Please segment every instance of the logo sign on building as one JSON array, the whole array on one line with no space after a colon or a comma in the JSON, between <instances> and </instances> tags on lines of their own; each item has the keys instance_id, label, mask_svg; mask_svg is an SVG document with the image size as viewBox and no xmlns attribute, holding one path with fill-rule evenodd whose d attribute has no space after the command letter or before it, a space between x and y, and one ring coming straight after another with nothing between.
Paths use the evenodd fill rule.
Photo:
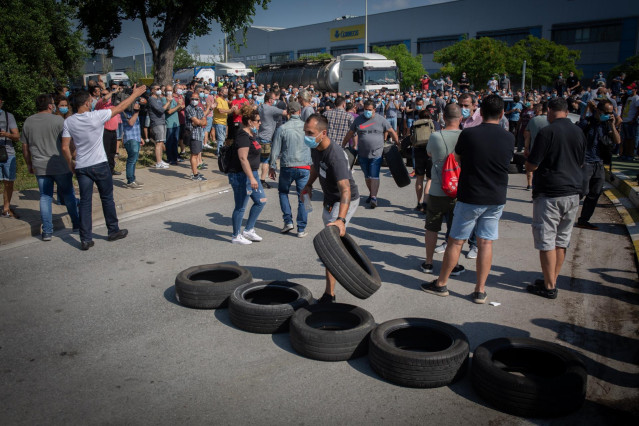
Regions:
<instances>
[{"instance_id":1,"label":"logo sign on building","mask_svg":"<svg viewBox=\"0 0 639 426\"><path fill-rule=\"evenodd\" d=\"M355 25L346 27L334 28L330 30L330 38L331 42L346 40L350 40L364 38L365 32L365 25Z\"/></svg>"}]
</instances>

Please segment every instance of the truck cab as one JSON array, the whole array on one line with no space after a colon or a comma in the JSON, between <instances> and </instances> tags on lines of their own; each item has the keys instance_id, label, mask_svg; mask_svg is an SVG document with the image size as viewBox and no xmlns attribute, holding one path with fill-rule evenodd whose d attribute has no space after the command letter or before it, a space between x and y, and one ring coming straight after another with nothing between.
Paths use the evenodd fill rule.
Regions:
<instances>
[{"instance_id":1,"label":"truck cab","mask_svg":"<svg viewBox=\"0 0 639 426\"><path fill-rule=\"evenodd\" d=\"M116 84L120 85L121 83L125 86L130 87L131 83L129 78L127 74L123 72L108 72L106 75L106 83L107 85Z\"/></svg>"},{"instance_id":2,"label":"truck cab","mask_svg":"<svg viewBox=\"0 0 639 426\"><path fill-rule=\"evenodd\" d=\"M401 77L395 61L388 59L382 55L370 53L366 54L352 53L339 56L339 90L341 93L359 91L373 91L385 88L398 91Z\"/></svg>"}]
</instances>

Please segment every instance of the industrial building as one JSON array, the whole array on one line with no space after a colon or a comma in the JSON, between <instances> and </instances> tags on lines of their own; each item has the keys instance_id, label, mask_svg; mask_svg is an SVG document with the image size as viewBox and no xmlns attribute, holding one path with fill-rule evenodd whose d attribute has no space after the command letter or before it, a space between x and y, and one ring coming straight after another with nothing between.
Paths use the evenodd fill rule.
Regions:
<instances>
[{"instance_id":1,"label":"industrial building","mask_svg":"<svg viewBox=\"0 0 639 426\"><path fill-rule=\"evenodd\" d=\"M604 2L593 0L539 0L524 2L513 2L509 0L455 0L450 2L368 15L368 52L375 46L389 46L404 43L413 55L421 54L424 67L430 72L438 71L441 65L433 62L433 52L453 44L464 38L492 37L511 45L530 35L551 40L582 52L578 65L586 76L609 69L638 53L639 35L639 0L612 0ZM290 61L303 56L314 56L325 52L335 56L347 53L365 52L365 16L339 18L332 21L292 28L250 27L246 35L246 45L237 52L231 50L229 61L244 62L247 66ZM241 32L236 38L242 40Z\"/></svg>"}]
</instances>

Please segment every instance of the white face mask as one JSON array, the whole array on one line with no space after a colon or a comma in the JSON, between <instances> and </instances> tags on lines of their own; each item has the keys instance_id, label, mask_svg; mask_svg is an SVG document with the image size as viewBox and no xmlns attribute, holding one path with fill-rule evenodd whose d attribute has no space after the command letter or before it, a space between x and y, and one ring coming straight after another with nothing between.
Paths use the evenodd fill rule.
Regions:
<instances>
[{"instance_id":1,"label":"white face mask","mask_svg":"<svg viewBox=\"0 0 639 426\"><path fill-rule=\"evenodd\" d=\"M173 93L172 91L167 91L166 94L167 97L171 97Z\"/></svg>"},{"instance_id":2,"label":"white face mask","mask_svg":"<svg viewBox=\"0 0 639 426\"><path fill-rule=\"evenodd\" d=\"M162 91L160 90L156 90L155 93L157 96L161 96L162 95Z\"/></svg>"},{"instance_id":3,"label":"white face mask","mask_svg":"<svg viewBox=\"0 0 639 426\"><path fill-rule=\"evenodd\" d=\"M191 105L196 106L200 103L199 102L198 100L192 100L191 103Z\"/></svg>"},{"instance_id":4,"label":"white face mask","mask_svg":"<svg viewBox=\"0 0 639 426\"><path fill-rule=\"evenodd\" d=\"M177 89L177 93L178 95L182 95L183 94L183 90L181 89Z\"/></svg>"}]
</instances>

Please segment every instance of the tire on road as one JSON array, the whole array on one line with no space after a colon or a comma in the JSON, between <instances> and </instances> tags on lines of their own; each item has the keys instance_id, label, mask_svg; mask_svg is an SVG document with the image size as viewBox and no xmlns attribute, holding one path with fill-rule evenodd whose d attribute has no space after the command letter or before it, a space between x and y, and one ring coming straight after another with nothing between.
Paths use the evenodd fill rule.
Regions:
<instances>
[{"instance_id":1,"label":"tire on road","mask_svg":"<svg viewBox=\"0 0 639 426\"><path fill-rule=\"evenodd\" d=\"M262 281L239 286L231 295L229 301L229 310L231 322L242 330L255 333L270 334L287 331L291 317L297 309L307 306L312 300L312 294L307 288L299 284L286 281Z\"/></svg>"},{"instance_id":2,"label":"tire on road","mask_svg":"<svg viewBox=\"0 0 639 426\"><path fill-rule=\"evenodd\" d=\"M471 375L473 386L479 395L492 405L505 412L524 417L553 417L568 414L578 409L585 400L587 381L587 373L584 363L571 351L557 344L530 338L499 338L483 343L475 349L472 362Z\"/></svg>"},{"instance_id":3,"label":"tire on road","mask_svg":"<svg viewBox=\"0 0 639 426\"><path fill-rule=\"evenodd\" d=\"M188 307L206 309L213 309L227 306L229 296L238 286L252 282L252 273L247 269L238 265L222 264L209 264L205 265L194 266L182 271L176 276L175 283L176 298L180 304Z\"/></svg>"},{"instance_id":4,"label":"tire on road","mask_svg":"<svg viewBox=\"0 0 639 426\"><path fill-rule=\"evenodd\" d=\"M409 173L398 149L396 145L392 145L384 148L384 154L389 169L397 186L401 188L409 185L411 181Z\"/></svg>"},{"instance_id":5,"label":"tire on road","mask_svg":"<svg viewBox=\"0 0 639 426\"><path fill-rule=\"evenodd\" d=\"M328 304L315 304L297 310L290 320L290 337L292 346L299 354L312 359L324 361L340 361L352 359L365 355L368 349L368 341L370 332L375 326L374 317L367 311L354 305L334 303Z\"/></svg>"},{"instance_id":6,"label":"tire on road","mask_svg":"<svg viewBox=\"0 0 639 426\"><path fill-rule=\"evenodd\" d=\"M373 370L383 378L398 385L421 388L429 388L445 386L462 377L466 370L468 361L469 347L468 339L462 331L451 325L435 320L420 318L404 318L387 321L381 324L373 330L370 337L369 354L369 361Z\"/></svg>"},{"instance_id":7,"label":"tire on road","mask_svg":"<svg viewBox=\"0 0 639 426\"><path fill-rule=\"evenodd\" d=\"M338 228L334 226L328 226L318 233L313 241L316 252L326 267L341 285L353 295L361 299L367 299L381 287L381 280L379 274L370 260L349 234L340 237Z\"/></svg>"}]
</instances>

